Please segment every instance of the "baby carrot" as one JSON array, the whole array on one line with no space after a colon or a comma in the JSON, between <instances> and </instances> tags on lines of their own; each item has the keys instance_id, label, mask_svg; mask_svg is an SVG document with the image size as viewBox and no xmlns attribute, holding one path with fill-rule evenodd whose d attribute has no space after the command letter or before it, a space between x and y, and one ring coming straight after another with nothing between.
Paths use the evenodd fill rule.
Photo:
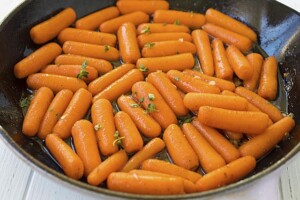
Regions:
<instances>
[{"instance_id":1,"label":"baby carrot","mask_svg":"<svg viewBox=\"0 0 300 200\"><path fill-rule=\"evenodd\" d=\"M113 172L119 171L126 163L128 159L128 157L125 151L123 150L121 150L117 152L110 156L106 159L100 164L89 174L87 178L87 182L92 185L96 186L100 184L106 180L109 175Z\"/></svg>"},{"instance_id":2,"label":"baby carrot","mask_svg":"<svg viewBox=\"0 0 300 200\"><path fill-rule=\"evenodd\" d=\"M111 155L115 153L119 150L117 143L113 142L117 139L115 136L116 130L114 120L113 112L113 108L110 102L106 99L99 99L93 103L91 110L91 115L93 124L95 128L98 143L101 154L105 156Z\"/></svg>"},{"instance_id":3,"label":"baby carrot","mask_svg":"<svg viewBox=\"0 0 300 200\"><path fill-rule=\"evenodd\" d=\"M63 44L63 49L64 53L90 57L98 59L104 59L110 61L115 61L119 60L119 52L116 48L106 45L98 45L85 43L72 41L68 41Z\"/></svg>"},{"instance_id":4,"label":"baby carrot","mask_svg":"<svg viewBox=\"0 0 300 200\"><path fill-rule=\"evenodd\" d=\"M129 71L120 78L111 84L102 91L95 96L94 95L93 102L94 102L99 99L104 98L105 98L111 101L116 99L123 94L124 94L130 91L134 83L144 80L144 77L141 71L137 69L133 69Z\"/></svg>"},{"instance_id":5,"label":"baby carrot","mask_svg":"<svg viewBox=\"0 0 300 200\"><path fill-rule=\"evenodd\" d=\"M228 185L242 179L244 177L248 174L255 168L256 164L256 160L251 156L245 156L233 161L228 164L205 175L196 183L197 190L200 192L201 191L205 191Z\"/></svg>"},{"instance_id":6,"label":"baby carrot","mask_svg":"<svg viewBox=\"0 0 300 200\"><path fill-rule=\"evenodd\" d=\"M269 56L271 57L266 58L263 64L262 68L261 75L259 83L258 92L257 90L258 95L266 99L271 101L276 99L277 93L278 84L277 77L277 67L278 69L276 58L273 56Z\"/></svg>"},{"instance_id":7,"label":"baby carrot","mask_svg":"<svg viewBox=\"0 0 300 200\"><path fill-rule=\"evenodd\" d=\"M29 76L26 81L28 87L34 90L38 89L41 87L49 87L52 91L56 93L64 89L68 89L74 92L81 88L87 88L87 87L86 83L82 80L77 78L63 76L59 75L49 74L40 73L36 73Z\"/></svg>"},{"instance_id":8,"label":"baby carrot","mask_svg":"<svg viewBox=\"0 0 300 200\"><path fill-rule=\"evenodd\" d=\"M121 58L124 63L130 63L135 64L137 60L138 59L142 56L141 55L137 41L136 34L136 29L134 24L129 22L122 24L119 28L117 34L119 46L120 54Z\"/></svg>"},{"instance_id":9,"label":"baby carrot","mask_svg":"<svg viewBox=\"0 0 300 200\"><path fill-rule=\"evenodd\" d=\"M181 24L185 25L193 29L201 28L202 25L205 24L206 18L205 20L205 16L199 13L189 12L180 11L174 10L158 10L154 13L153 18L153 22L156 23Z\"/></svg>"},{"instance_id":10,"label":"baby carrot","mask_svg":"<svg viewBox=\"0 0 300 200\"><path fill-rule=\"evenodd\" d=\"M132 156L121 170L123 172L129 172L130 170L138 168L142 162L150 158L151 158L164 149L165 145L164 141L162 139L158 138L153 138L139 151Z\"/></svg>"},{"instance_id":11,"label":"baby carrot","mask_svg":"<svg viewBox=\"0 0 300 200\"><path fill-rule=\"evenodd\" d=\"M54 126L65 110L70 102L73 96L73 92L67 89L64 89L57 93L49 106L47 111L44 116L39 128L38 137L42 139L44 139L47 135L51 133Z\"/></svg>"},{"instance_id":12,"label":"baby carrot","mask_svg":"<svg viewBox=\"0 0 300 200\"><path fill-rule=\"evenodd\" d=\"M206 140L197 130L192 124L188 123L184 123L182 127L182 128L184 135L196 153L200 162L201 167L203 168L206 173L207 173L225 165L225 161L222 157Z\"/></svg>"},{"instance_id":13,"label":"baby carrot","mask_svg":"<svg viewBox=\"0 0 300 200\"><path fill-rule=\"evenodd\" d=\"M182 97L181 96L176 87L172 83L169 79L166 74L160 71L155 71L157 72L150 73L147 77L146 81L152 84L159 92L166 102L177 116L183 116L187 115L188 111L188 109L184 106Z\"/></svg>"},{"instance_id":14,"label":"baby carrot","mask_svg":"<svg viewBox=\"0 0 300 200\"><path fill-rule=\"evenodd\" d=\"M84 167L82 162L78 155L74 152L68 144L64 142L65 141L58 136L58 135L54 134L50 134L46 136L45 142L46 146L55 159L57 160L66 175L74 179L80 179L83 175L84 171Z\"/></svg>"},{"instance_id":15,"label":"baby carrot","mask_svg":"<svg viewBox=\"0 0 300 200\"><path fill-rule=\"evenodd\" d=\"M206 24L202 26L202 29L215 38L219 38L220 39L225 43L229 45L234 45L238 48L243 52L248 52L252 47L252 41L248 38L242 35L231 31L227 29L225 29L221 27L210 23L206 23Z\"/></svg>"},{"instance_id":16,"label":"baby carrot","mask_svg":"<svg viewBox=\"0 0 300 200\"><path fill-rule=\"evenodd\" d=\"M121 141L121 144L124 149L127 153L133 153L139 150L143 147L143 140L135 124L131 118L127 113L123 111L120 111L116 113L114 118L116 127L119 133Z\"/></svg>"},{"instance_id":17,"label":"baby carrot","mask_svg":"<svg viewBox=\"0 0 300 200\"><path fill-rule=\"evenodd\" d=\"M116 5L119 10L121 14L126 14L131 13L137 11L141 11L146 13L150 15L152 14L157 10L168 10L169 8L169 3L166 1L159 1L155 0L147 1L134 0L130 1L117 1Z\"/></svg>"},{"instance_id":18,"label":"baby carrot","mask_svg":"<svg viewBox=\"0 0 300 200\"><path fill-rule=\"evenodd\" d=\"M101 32L110 33L116 33L119 28L123 23L130 22L134 24L136 26L140 25L138 24L147 23L149 20L149 15L144 12L139 11L135 11L137 12L134 12L117 17L106 21L102 23L99 27L99 28Z\"/></svg>"},{"instance_id":19,"label":"baby carrot","mask_svg":"<svg viewBox=\"0 0 300 200\"><path fill-rule=\"evenodd\" d=\"M91 82L88 86L88 90L94 95L98 94L111 84L120 78L133 68L134 70L135 66L132 64L124 64L120 66L103 75Z\"/></svg>"},{"instance_id":20,"label":"baby carrot","mask_svg":"<svg viewBox=\"0 0 300 200\"><path fill-rule=\"evenodd\" d=\"M49 19L38 24L31 28L30 32L30 36L33 41L37 44L41 44L45 43L54 38L58 35L60 31L69 26L74 22L76 18L76 14L74 10L71 8L65 8L65 9Z\"/></svg>"},{"instance_id":21,"label":"baby carrot","mask_svg":"<svg viewBox=\"0 0 300 200\"><path fill-rule=\"evenodd\" d=\"M101 24L106 21L119 16L119 10L117 7L113 6L109 7L108 7L95 12L81 18L76 21L75 26L78 29L92 30L96 30L100 25Z\"/></svg>"},{"instance_id":22,"label":"baby carrot","mask_svg":"<svg viewBox=\"0 0 300 200\"><path fill-rule=\"evenodd\" d=\"M257 87L261 72L261 70L263 62L263 58L260 54L256 53L251 53L246 56L246 57L253 68L253 74L251 78L243 81L243 86L248 89L252 91L254 91L256 88Z\"/></svg>"},{"instance_id":23,"label":"baby carrot","mask_svg":"<svg viewBox=\"0 0 300 200\"><path fill-rule=\"evenodd\" d=\"M53 92L48 88L46 87L42 87L36 91L27 111L26 115L25 115L22 127L22 132L27 136L33 136L37 134L41 123L46 112L53 98Z\"/></svg>"},{"instance_id":24,"label":"baby carrot","mask_svg":"<svg viewBox=\"0 0 300 200\"><path fill-rule=\"evenodd\" d=\"M137 32L139 36L140 34L159 33L174 33L179 32L190 33L190 29L186 26L184 25L180 25L161 23L142 23L144 24L140 24L137 28Z\"/></svg>"},{"instance_id":25,"label":"baby carrot","mask_svg":"<svg viewBox=\"0 0 300 200\"><path fill-rule=\"evenodd\" d=\"M73 142L76 150L76 152L81 159L83 163L84 167L84 174L86 178L101 162L101 159L97 144L97 142L95 134L93 125L90 121L86 120L80 120L74 123L71 131L72 133Z\"/></svg>"},{"instance_id":26,"label":"baby carrot","mask_svg":"<svg viewBox=\"0 0 300 200\"><path fill-rule=\"evenodd\" d=\"M198 120L205 125L216 128L249 134L254 134L254 135L263 133L269 124L269 118L267 114L259 112L242 111L238 111L219 108L207 106L203 106L199 108L198 116Z\"/></svg>"},{"instance_id":27,"label":"baby carrot","mask_svg":"<svg viewBox=\"0 0 300 200\"><path fill-rule=\"evenodd\" d=\"M71 136L71 129L75 122L83 118L86 113L91 105L92 97L91 93L89 92L85 89L81 88L82 89L77 90L73 96L68 106L63 114L55 125L53 129L53 133L55 133L60 137L64 139L65 139Z\"/></svg>"},{"instance_id":28,"label":"baby carrot","mask_svg":"<svg viewBox=\"0 0 300 200\"><path fill-rule=\"evenodd\" d=\"M224 130L223 133L227 138L231 140L235 140L239 141L240 140L243 138L243 134L241 133L235 132Z\"/></svg>"},{"instance_id":29,"label":"baby carrot","mask_svg":"<svg viewBox=\"0 0 300 200\"><path fill-rule=\"evenodd\" d=\"M239 150L242 156L245 156L250 155L258 159L262 157L264 155L274 147L283 139L286 134L292 130L295 125L295 122L292 117L288 116L287 116L278 121L266 129L264 133L260 135L258 135L252 138L241 146L240 146Z\"/></svg>"},{"instance_id":30,"label":"baby carrot","mask_svg":"<svg viewBox=\"0 0 300 200\"><path fill-rule=\"evenodd\" d=\"M211 47L210 41L208 35L205 31L198 29L196 31L195 29L192 33L193 42L194 42L197 49L197 53L200 63L202 71L207 75L212 76L214 75L214 65Z\"/></svg>"},{"instance_id":31,"label":"baby carrot","mask_svg":"<svg viewBox=\"0 0 300 200\"><path fill-rule=\"evenodd\" d=\"M24 78L30 75L39 71L48 64L50 64L57 56L61 54L62 50L60 46L56 43L51 42L41 47L37 50L32 53L28 56L17 63L14 67L14 74L18 79Z\"/></svg>"},{"instance_id":32,"label":"baby carrot","mask_svg":"<svg viewBox=\"0 0 300 200\"><path fill-rule=\"evenodd\" d=\"M161 132L161 128L159 124L143 109L129 96L125 96L123 95L119 97L117 101L118 105L121 110L126 112L132 119L139 130L143 135L147 137L152 138L159 136Z\"/></svg>"}]
</instances>

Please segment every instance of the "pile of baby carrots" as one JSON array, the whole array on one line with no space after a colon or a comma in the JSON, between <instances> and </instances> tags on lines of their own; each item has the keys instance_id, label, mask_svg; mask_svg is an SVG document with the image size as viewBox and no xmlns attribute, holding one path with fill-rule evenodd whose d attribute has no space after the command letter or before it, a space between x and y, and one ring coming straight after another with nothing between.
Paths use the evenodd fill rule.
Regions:
<instances>
[{"instance_id":1,"label":"pile of baby carrots","mask_svg":"<svg viewBox=\"0 0 300 200\"><path fill-rule=\"evenodd\" d=\"M96 186L106 184L108 189L129 193L161 195L182 194L205 191L224 186L240 180L249 174L256 166L256 161L264 156L276 146L294 127L295 123L291 115L285 115L269 101L277 98L277 62L274 56L263 58L260 54L251 52L252 46L257 40L257 34L246 25L210 7L205 14L183 11L169 10L169 2L162 0L118 0L115 6L105 8L77 19L75 11L71 8L66 8L51 18L31 28L30 33L33 42L42 46L14 66L15 77L25 79L28 87L34 94L24 118L22 132L29 137L37 136L42 139L67 176L76 179L86 178L87 183ZM158 159L156 155L166 150L170 161ZM71 137L74 145L74 150L64 140ZM200 63L200 69L195 69L195 57ZM121 61L121 66L112 66L114 61ZM240 80L240 85L236 85L235 79Z\"/></svg>"}]
</instances>

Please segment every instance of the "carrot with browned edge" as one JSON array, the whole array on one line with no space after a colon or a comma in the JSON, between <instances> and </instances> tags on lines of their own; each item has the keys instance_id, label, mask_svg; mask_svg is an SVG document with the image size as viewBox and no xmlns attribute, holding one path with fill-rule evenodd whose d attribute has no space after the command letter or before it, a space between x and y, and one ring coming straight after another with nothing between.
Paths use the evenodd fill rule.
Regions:
<instances>
[{"instance_id":1,"label":"carrot with browned edge","mask_svg":"<svg viewBox=\"0 0 300 200\"><path fill-rule=\"evenodd\" d=\"M71 129L75 122L83 118L90 106L92 101L92 97L91 93L87 91L88 90L82 88L77 91L76 91L71 100L65 111L53 128L53 133L55 133L60 137L64 139L65 139L71 136Z\"/></svg>"},{"instance_id":2,"label":"carrot with browned edge","mask_svg":"<svg viewBox=\"0 0 300 200\"><path fill-rule=\"evenodd\" d=\"M65 8L65 9L49 19L44 21L43 22L38 24L31 28L30 32L30 36L33 41L37 44L42 44L47 42L52 39L53 39L58 35L60 31L69 26L76 20L76 12L71 8Z\"/></svg>"},{"instance_id":3,"label":"carrot with browned edge","mask_svg":"<svg viewBox=\"0 0 300 200\"><path fill-rule=\"evenodd\" d=\"M33 99L32 99L28 109L24 118L22 128L22 132L27 136L33 136L37 134L39 130L40 125L47 110L53 98L53 93L49 88L45 87L40 87L42 88L38 89L34 95Z\"/></svg>"},{"instance_id":4,"label":"carrot with browned edge","mask_svg":"<svg viewBox=\"0 0 300 200\"><path fill-rule=\"evenodd\" d=\"M147 0L149 1L132 0L130 1L117 1L116 5L119 10L121 14L126 14L137 11L141 11L146 13L150 15L154 13L157 10L168 10L169 8L169 4L167 1Z\"/></svg>"},{"instance_id":5,"label":"carrot with browned edge","mask_svg":"<svg viewBox=\"0 0 300 200\"><path fill-rule=\"evenodd\" d=\"M246 56L246 57L253 68L253 74L251 78L246 80L243 80L243 86L248 89L252 91L254 91L256 88L258 84L260 77L263 62L263 58L260 54L256 53L251 53Z\"/></svg>"},{"instance_id":6,"label":"carrot with browned edge","mask_svg":"<svg viewBox=\"0 0 300 200\"><path fill-rule=\"evenodd\" d=\"M30 75L39 71L48 64L50 64L57 56L61 54L62 50L60 46L56 43L48 43L35 51L28 56L17 63L14 67L14 73L15 77L20 78L18 79L24 78Z\"/></svg>"},{"instance_id":7,"label":"carrot with browned edge","mask_svg":"<svg viewBox=\"0 0 300 200\"><path fill-rule=\"evenodd\" d=\"M139 36L141 34L158 33L175 33L179 32L190 33L190 29L186 26L184 25L180 25L161 23L142 23L144 24L140 24L137 28L137 32Z\"/></svg>"},{"instance_id":8,"label":"carrot with browned edge","mask_svg":"<svg viewBox=\"0 0 300 200\"><path fill-rule=\"evenodd\" d=\"M198 191L205 191L213 189L227 185L235 182L242 179L254 169L256 165L256 159L251 156L245 156L233 161L228 164L205 175L198 181L197 180L196 186Z\"/></svg>"}]
</instances>

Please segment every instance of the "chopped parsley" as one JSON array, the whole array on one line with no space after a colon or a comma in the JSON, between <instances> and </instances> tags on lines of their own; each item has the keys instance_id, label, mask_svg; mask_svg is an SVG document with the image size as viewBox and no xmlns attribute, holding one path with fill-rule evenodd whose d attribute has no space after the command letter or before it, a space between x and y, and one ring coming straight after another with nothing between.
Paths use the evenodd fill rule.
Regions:
<instances>
[{"instance_id":1,"label":"chopped parsley","mask_svg":"<svg viewBox=\"0 0 300 200\"><path fill-rule=\"evenodd\" d=\"M148 98L151 102L152 101L155 99L155 95L151 93L148 94Z\"/></svg>"},{"instance_id":2,"label":"chopped parsley","mask_svg":"<svg viewBox=\"0 0 300 200\"><path fill-rule=\"evenodd\" d=\"M146 48L151 48L155 46L155 43L151 42L147 43L143 46Z\"/></svg>"},{"instance_id":3,"label":"chopped parsley","mask_svg":"<svg viewBox=\"0 0 300 200\"><path fill-rule=\"evenodd\" d=\"M108 52L110 50L110 46L108 45L104 45L104 52Z\"/></svg>"},{"instance_id":4,"label":"chopped parsley","mask_svg":"<svg viewBox=\"0 0 300 200\"><path fill-rule=\"evenodd\" d=\"M140 71L143 72L148 72L150 70L148 68L143 65L140 65L139 68Z\"/></svg>"},{"instance_id":5,"label":"chopped parsley","mask_svg":"<svg viewBox=\"0 0 300 200\"><path fill-rule=\"evenodd\" d=\"M89 74L87 70L86 69L88 63L85 59L85 62L84 60L81 66L81 69L79 73L76 77L79 79L88 78L88 74Z\"/></svg>"},{"instance_id":6,"label":"chopped parsley","mask_svg":"<svg viewBox=\"0 0 300 200\"><path fill-rule=\"evenodd\" d=\"M114 147L117 143L118 146L121 145L121 140L125 138L125 136L121 137L120 138L119 131L116 131L114 134L115 141L114 139L113 144Z\"/></svg>"},{"instance_id":7,"label":"chopped parsley","mask_svg":"<svg viewBox=\"0 0 300 200\"><path fill-rule=\"evenodd\" d=\"M101 129L101 125L100 124L97 124L94 126L94 130L97 131Z\"/></svg>"},{"instance_id":8,"label":"chopped parsley","mask_svg":"<svg viewBox=\"0 0 300 200\"><path fill-rule=\"evenodd\" d=\"M142 34L146 33L150 33L150 26L147 26L142 30L141 31Z\"/></svg>"},{"instance_id":9,"label":"chopped parsley","mask_svg":"<svg viewBox=\"0 0 300 200\"><path fill-rule=\"evenodd\" d=\"M31 95L27 97L21 99L20 103L20 107L22 108L26 108L29 107L30 104L32 99L33 99L33 95Z\"/></svg>"},{"instance_id":10,"label":"chopped parsley","mask_svg":"<svg viewBox=\"0 0 300 200\"><path fill-rule=\"evenodd\" d=\"M174 24L176 25L180 25L181 24L179 20L175 20Z\"/></svg>"},{"instance_id":11,"label":"chopped parsley","mask_svg":"<svg viewBox=\"0 0 300 200\"><path fill-rule=\"evenodd\" d=\"M149 103L151 104L148 104L146 111L148 113L157 112L156 105L153 103Z\"/></svg>"}]
</instances>

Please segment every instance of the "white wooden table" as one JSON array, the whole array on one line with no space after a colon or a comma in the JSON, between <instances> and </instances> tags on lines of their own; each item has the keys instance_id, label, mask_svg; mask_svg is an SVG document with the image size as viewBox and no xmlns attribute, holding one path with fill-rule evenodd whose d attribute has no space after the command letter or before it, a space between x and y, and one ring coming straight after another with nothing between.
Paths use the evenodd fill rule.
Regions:
<instances>
[{"instance_id":1,"label":"white wooden table","mask_svg":"<svg viewBox=\"0 0 300 200\"><path fill-rule=\"evenodd\" d=\"M39 172L34 170L27 164L12 152L0 138L0 199L7 200L33 200L38 199L57 200L70 199L74 200L81 199L89 200L98 199L106 199L102 196L83 192L77 189L75 189L50 178ZM286 165L266 176L252 186L238 192L226 194L216 199L220 200L236 200L241 199L246 200L250 200L254 199L259 200L300 200L300 155L294 158ZM0 0L0 23L9 12L24 0ZM299 11L300 11L300 0L278 0L281 2Z\"/></svg>"}]
</instances>

